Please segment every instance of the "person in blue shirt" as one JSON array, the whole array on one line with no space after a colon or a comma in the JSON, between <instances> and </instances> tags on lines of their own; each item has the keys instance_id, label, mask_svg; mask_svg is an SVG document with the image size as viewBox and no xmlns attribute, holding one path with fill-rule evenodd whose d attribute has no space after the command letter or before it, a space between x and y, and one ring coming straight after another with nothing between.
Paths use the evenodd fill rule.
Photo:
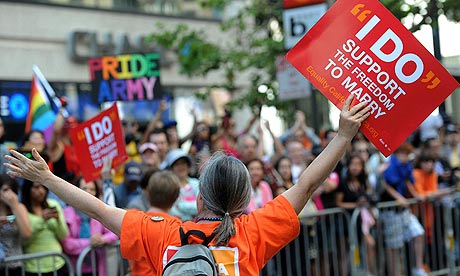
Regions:
<instances>
[{"instance_id":1,"label":"person in blue shirt","mask_svg":"<svg viewBox=\"0 0 460 276\"><path fill-rule=\"evenodd\" d=\"M381 211L380 218L383 223L383 232L388 252L388 262L389 275L399 275L400 271L398 268L400 259L399 252L405 242L413 240L414 244L415 262L415 266L412 270L412 275L417 276L423 276L427 275L423 268L424 236L424 229L416 217L412 214L408 208L407 197L411 197L421 199L414 187L413 166L410 158L413 151L413 146L409 143L405 142L395 150L390 159L388 168L384 171L383 176L385 182L384 187L385 191L381 198L382 201L398 201L400 206L394 208Z\"/></svg>"},{"instance_id":2,"label":"person in blue shirt","mask_svg":"<svg viewBox=\"0 0 460 276\"><path fill-rule=\"evenodd\" d=\"M124 175L124 182L114 187L115 202L117 207L125 209L131 200L132 200L137 196L141 194L141 189L140 185L139 185L143 175L142 172L142 168L140 163L132 161L125 164Z\"/></svg>"}]
</instances>

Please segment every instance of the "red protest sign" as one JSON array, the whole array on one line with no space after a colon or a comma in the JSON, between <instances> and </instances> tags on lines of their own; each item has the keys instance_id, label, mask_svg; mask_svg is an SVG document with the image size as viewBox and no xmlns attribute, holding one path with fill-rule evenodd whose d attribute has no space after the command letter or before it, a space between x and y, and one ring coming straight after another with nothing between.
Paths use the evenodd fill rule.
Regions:
<instances>
[{"instance_id":1,"label":"red protest sign","mask_svg":"<svg viewBox=\"0 0 460 276\"><path fill-rule=\"evenodd\" d=\"M357 100L367 102L371 108L371 115L362 125L360 130L385 156L389 155L415 130L422 121L454 91L458 84L450 74L384 6L376 0L366 0L358 1L338 0L328 11L287 54L287 59L316 87L333 103L340 109L349 94L354 94Z\"/></svg>"},{"instance_id":2,"label":"red protest sign","mask_svg":"<svg viewBox=\"0 0 460 276\"><path fill-rule=\"evenodd\" d=\"M116 167L124 163L128 158L121 124L116 104L113 104L110 108L106 110L89 120L81 124L77 127L71 130L70 135L72 142L78 153L78 157L81 167L83 175L86 181L92 181L98 178L104 162L105 158L113 158L112 166Z\"/></svg>"}]
</instances>

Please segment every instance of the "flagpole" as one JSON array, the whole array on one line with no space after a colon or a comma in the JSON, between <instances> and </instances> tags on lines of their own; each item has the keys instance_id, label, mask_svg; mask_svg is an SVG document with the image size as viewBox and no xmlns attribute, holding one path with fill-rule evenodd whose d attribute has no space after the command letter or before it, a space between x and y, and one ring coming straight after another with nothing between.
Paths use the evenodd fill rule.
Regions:
<instances>
[{"instance_id":1,"label":"flagpole","mask_svg":"<svg viewBox=\"0 0 460 276\"><path fill-rule=\"evenodd\" d=\"M48 96L54 103L58 109L61 108L62 105L54 90L48 82L40 70L37 65L34 64L32 68L34 74L36 75L38 79L42 84L44 88L45 92ZM63 109L62 114L65 119L69 115L67 110Z\"/></svg>"}]
</instances>

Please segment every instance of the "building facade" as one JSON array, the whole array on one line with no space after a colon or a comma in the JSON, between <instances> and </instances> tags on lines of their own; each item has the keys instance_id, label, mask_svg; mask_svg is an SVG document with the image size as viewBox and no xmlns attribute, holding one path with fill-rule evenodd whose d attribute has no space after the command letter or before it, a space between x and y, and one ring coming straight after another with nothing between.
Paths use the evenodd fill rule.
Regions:
<instances>
[{"instance_id":1,"label":"building facade","mask_svg":"<svg viewBox=\"0 0 460 276\"><path fill-rule=\"evenodd\" d=\"M200 7L199 1L113 0L51 0L47 1L0 1L0 88L0 114L8 127L16 132L23 130L28 93L27 82L31 82L33 65L37 66L53 87L57 95L65 95L68 99L70 111L80 120L89 119L99 111L99 105L91 101L90 75L87 60L91 57L109 56L130 53L150 53L155 52L160 55L160 71L162 90L169 98L174 97L176 103L202 110L202 117L213 117L216 110L214 103L200 102L194 98L194 92L218 82L221 77L219 73L211 74L203 78L189 78L179 73L179 68L173 53L145 42L144 38L155 31L160 22L164 28L173 28L178 24L184 24L192 29L201 30L218 43L224 43L232 37L220 32L218 14ZM128 104L121 108L121 117L133 117L141 122L148 120L156 109L157 101ZM170 117L179 120L190 120L190 112L179 112L173 108L169 112ZM23 93L25 97L13 97L17 92ZM12 133L7 131L11 137Z\"/></svg>"}]
</instances>

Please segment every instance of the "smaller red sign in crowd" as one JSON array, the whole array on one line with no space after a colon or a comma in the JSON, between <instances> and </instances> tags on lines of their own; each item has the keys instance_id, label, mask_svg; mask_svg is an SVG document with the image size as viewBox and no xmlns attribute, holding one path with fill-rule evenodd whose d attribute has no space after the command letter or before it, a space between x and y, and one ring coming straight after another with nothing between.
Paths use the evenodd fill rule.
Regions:
<instances>
[{"instance_id":1,"label":"smaller red sign in crowd","mask_svg":"<svg viewBox=\"0 0 460 276\"><path fill-rule=\"evenodd\" d=\"M378 0L366 0L358 1L338 0L327 12L287 54L287 59L319 90L340 109L350 93L360 102L367 102L371 109L371 116L363 122L360 131L386 156L390 155L459 85L451 75L387 9Z\"/></svg>"},{"instance_id":2,"label":"smaller red sign in crowd","mask_svg":"<svg viewBox=\"0 0 460 276\"><path fill-rule=\"evenodd\" d=\"M116 167L124 163L128 158L121 124L116 104L114 104L109 109L105 110L91 119L82 123L77 127L71 130L70 134L72 142L78 154L78 158L81 165L83 176L86 181L92 181L100 177L100 172L106 158L112 158L112 166Z\"/></svg>"}]
</instances>

